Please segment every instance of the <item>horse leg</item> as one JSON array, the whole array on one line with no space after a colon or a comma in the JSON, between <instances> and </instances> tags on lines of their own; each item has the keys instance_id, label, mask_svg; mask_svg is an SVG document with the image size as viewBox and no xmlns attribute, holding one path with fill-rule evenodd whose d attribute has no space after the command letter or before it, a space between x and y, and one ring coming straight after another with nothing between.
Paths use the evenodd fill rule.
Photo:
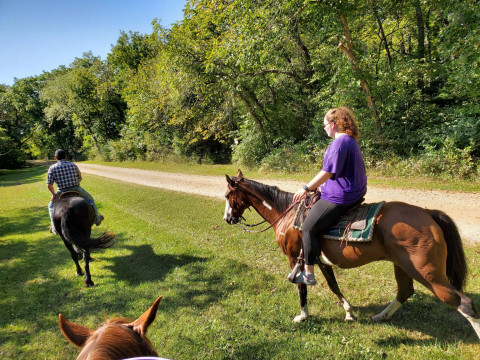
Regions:
<instances>
[{"instance_id":1,"label":"horse leg","mask_svg":"<svg viewBox=\"0 0 480 360\"><path fill-rule=\"evenodd\" d=\"M395 299L381 312L371 317L372 321L378 322L386 320L390 318L403 304L414 293L413 280L410 276L408 276L404 270L398 266L399 265L394 264L394 271L397 284L397 295Z\"/></svg>"},{"instance_id":2,"label":"horse leg","mask_svg":"<svg viewBox=\"0 0 480 360\"><path fill-rule=\"evenodd\" d=\"M87 249L84 254L85 266L85 278L84 276L85 286L87 287L94 286L94 284L91 278L90 270L89 267L89 263L91 259L90 256L90 251Z\"/></svg>"},{"instance_id":3,"label":"horse leg","mask_svg":"<svg viewBox=\"0 0 480 360\"><path fill-rule=\"evenodd\" d=\"M317 262L324 276L331 291L337 296L343 307L346 313L345 321L355 321L355 317L353 315L351 311L351 307L349 303L343 295L338 286L332 266L327 266L319 262Z\"/></svg>"},{"instance_id":4,"label":"horse leg","mask_svg":"<svg viewBox=\"0 0 480 360\"><path fill-rule=\"evenodd\" d=\"M416 270L411 271L410 276L426 287L443 302L453 307L469 321L479 339L480 339L480 318L478 313L476 310L472 300L460 291L454 288L450 283L447 277L444 269L440 266L436 266L431 263L427 267L426 265L419 263L424 266L414 265ZM408 271L408 266L404 268ZM415 260L411 263L415 264Z\"/></svg>"},{"instance_id":5,"label":"horse leg","mask_svg":"<svg viewBox=\"0 0 480 360\"><path fill-rule=\"evenodd\" d=\"M71 244L64 239L62 237L62 241L63 239L65 245L69 251L74 262L76 266L76 275L79 276L83 275L83 273L82 269L79 264L78 259L78 255Z\"/></svg>"},{"instance_id":6,"label":"horse leg","mask_svg":"<svg viewBox=\"0 0 480 360\"><path fill-rule=\"evenodd\" d=\"M443 302L455 308L462 315L467 319L473 328L478 338L480 339L480 318L478 313L471 299L461 292L457 290L448 282L442 283L430 283L429 289Z\"/></svg>"},{"instance_id":7,"label":"horse leg","mask_svg":"<svg viewBox=\"0 0 480 360\"><path fill-rule=\"evenodd\" d=\"M307 285L303 284L297 284L298 292L300 301L301 309L301 313L293 319L293 322L296 323L300 322L304 320L308 317L307 294Z\"/></svg>"}]
</instances>

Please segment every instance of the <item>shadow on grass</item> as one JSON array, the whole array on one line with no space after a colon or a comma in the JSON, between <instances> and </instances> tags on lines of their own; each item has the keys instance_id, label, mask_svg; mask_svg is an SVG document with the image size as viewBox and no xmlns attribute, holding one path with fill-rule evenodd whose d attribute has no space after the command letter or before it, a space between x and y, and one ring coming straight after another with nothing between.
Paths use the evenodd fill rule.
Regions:
<instances>
[{"instance_id":1,"label":"shadow on grass","mask_svg":"<svg viewBox=\"0 0 480 360\"><path fill-rule=\"evenodd\" d=\"M193 262L204 261L205 259L199 257L184 255L173 255L169 254L159 255L155 254L151 246L146 244L137 246L125 246L124 248L132 252L128 255L120 256L112 259L112 264L105 267L110 270L115 274L114 279L117 281L126 281L131 285L135 286L145 282L160 281L169 273L174 269L178 267L185 266ZM118 234L116 238L121 238Z\"/></svg>"},{"instance_id":2,"label":"shadow on grass","mask_svg":"<svg viewBox=\"0 0 480 360\"><path fill-rule=\"evenodd\" d=\"M48 169L48 166L39 166L39 167L19 169L15 170L0 170L0 187L4 187L20 185L25 184L34 183L38 181L38 176L45 175Z\"/></svg>"},{"instance_id":3,"label":"shadow on grass","mask_svg":"<svg viewBox=\"0 0 480 360\"><path fill-rule=\"evenodd\" d=\"M0 327L19 319L25 321L34 323L41 320L43 316L50 311L50 306L57 304L65 289L65 283L56 280L56 274L51 270L59 264L69 260L66 250L60 238L51 236L40 240L37 246L21 241L3 242L0 254L2 265L0 269L0 283L2 291L2 312L4 309L6 316L0 316Z\"/></svg>"},{"instance_id":4,"label":"shadow on grass","mask_svg":"<svg viewBox=\"0 0 480 360\"><path fill-rule=\"evenodd\" d=\"M0 221L1 225L0 230L0 237L8 235L23 234L30 234L47 230L50 222L47 206L35 206L37 207L26 208L22 210L21 217L0 217Z\"/></svg>"},{"instance_id":5,"label":"shadow on grass","mask_svg":"<svg viewBox=\"0 0 480 360\"><path fill-rule=\"evenodd\" d=\"M161 282L164 289L174 289L174 294L163 300L162 304L163 308L171 308L172 312L181 307L190 307L201 310L221 300L237 287L226 274L231 273L239 274L247 271L253 271L248 266L232 261L222 262L217 265L211 265L216 261L214 258L194 256L182 254L177 255L167 254L156 254L150 245L145 244L137 246L128 245L123 248L130 250L130 254L111 259L111 264L105 267L114 273L113 281L127 281L131 287L135 287L144 283L156 283Z\"/></svg>"},{"instance_id":6,"label":"shadow on grass","mask_svg":"<svg viewBox=\"0 0 480 360\"><path fill-rule=\"evenodd\" d=\"M433 345L439 342L446 343L455 343L459 341L467 343L478 343L479 339L469 322L459 313L451 307L445 304L432 295L417 292L393 315L391 319L378 325L387 324L397 328L421 333L432 337L432 340L413 339L406 336L395 336L377 340L375 341L379 346L383 347L387 346L394 347L405 345ZM381 312L388 304L380 305L354 306L354 313L358 318L357 323L374 326L378 324L369 319L370 317ZM474 294L465 294L472 299L475 304L480 305L480 295ZM328 321L334 321L333 317Z\"/></svg>"}]
</instances>

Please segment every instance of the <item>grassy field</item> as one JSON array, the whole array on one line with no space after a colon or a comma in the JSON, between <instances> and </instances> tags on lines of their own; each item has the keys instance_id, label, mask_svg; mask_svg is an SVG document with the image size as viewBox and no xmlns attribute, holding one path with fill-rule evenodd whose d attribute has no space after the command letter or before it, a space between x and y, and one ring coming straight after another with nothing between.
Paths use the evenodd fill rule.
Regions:
<instances>
[{"instance_id":1,"label":"grassy field","mask_svg":"<svg viewBox=\"0 0 480 360\"><path fill-rule=\"evenodd\" d=\"M164 295L157 317L147 334L162 357L175 359L476 359L480 351L480 344L472 328L462 316L435 298L424 288L416 283L416 293L388 323L374 324L368 318L378 312L393 299L396 290L392 264L376 263L357 269L336 271L340 287L353 306L358 322L344 323L344 312L324 282L309 289L311 319L295 325L291 319L300 312L295 286L285 280L289 269L285 258L275 244L272 230L261 234L248 234L222 221L224 203L220 200L127 184L85 174L82 185L92 193L106 219L95 235L107 229L118 233L118 242L114 247L94 254L91 270L96 287L84 288L82 278L76 277L74 265L60 238L50 234L47 207L49 196L45 186L46 166L0 173L0 292L0 359L74 359L79 351L65 340L58 329L58 312L70 320L92 327L115 315L137 318L159 295ZM480 245L468 245L466 252L470 269L466 292L480 308ZM253 212L246 215L251 222L258 219Z\"/></svg>"}]
</instances>

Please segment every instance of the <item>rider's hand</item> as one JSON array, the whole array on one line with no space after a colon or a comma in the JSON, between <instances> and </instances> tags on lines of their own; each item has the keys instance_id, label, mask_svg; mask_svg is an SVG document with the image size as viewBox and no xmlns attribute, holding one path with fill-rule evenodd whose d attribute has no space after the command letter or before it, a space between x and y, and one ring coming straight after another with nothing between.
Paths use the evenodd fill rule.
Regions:
<instances>
[{"instance_id":1,"label":"rider's hand","mask_svg":"<svg viewBox=\"0 0 480 360\"><path fill-rule=\"evenodd\" d=\"M51 202L53 202L55 197L55 195L52 195L51 198Z\"/></svg>"},{"instance_id":2,"label":"rider's hand","mask_svg":"<svg viewBox=\"0 0 480 360\"><path fill-rule=\"evenodd\" d=\"M294 202L300 201L302 199L306 196L307 192L305 189L301 188L294 194L293 199Z\"/></svg>"}]
</instances>

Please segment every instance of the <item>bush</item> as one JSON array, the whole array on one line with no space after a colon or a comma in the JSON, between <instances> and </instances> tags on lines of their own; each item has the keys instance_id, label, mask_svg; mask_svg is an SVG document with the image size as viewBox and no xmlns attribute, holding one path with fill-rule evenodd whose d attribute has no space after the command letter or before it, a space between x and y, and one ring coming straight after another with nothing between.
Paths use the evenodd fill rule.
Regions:
<instances>
[{"instance_id":1,"label":"bush","mask_svg":"<svg viewBox=\"0 0 480 360\"><path fill-rule=\"evenodd\" d=\"M17 169L25 166L26 162L26 154L22 151L15 149L11 151L4 147L0 147L0 169Z\"/></svg>"},{"instance_id":2,"label":"bush","mask_svg":"<svg viewBox=\"0 0 480 360\"><path fill-rule=\"evenodd\" d=\"M312 153L311 155L307 145L303 143L295 145L292 141L288 141L276 148L263 158L261 162L260 170L277 171L286 173L303 172L308 172L315 166L317 157ZM321 160L324 157L320 157Z\"/></svg>"}]
</instances>

